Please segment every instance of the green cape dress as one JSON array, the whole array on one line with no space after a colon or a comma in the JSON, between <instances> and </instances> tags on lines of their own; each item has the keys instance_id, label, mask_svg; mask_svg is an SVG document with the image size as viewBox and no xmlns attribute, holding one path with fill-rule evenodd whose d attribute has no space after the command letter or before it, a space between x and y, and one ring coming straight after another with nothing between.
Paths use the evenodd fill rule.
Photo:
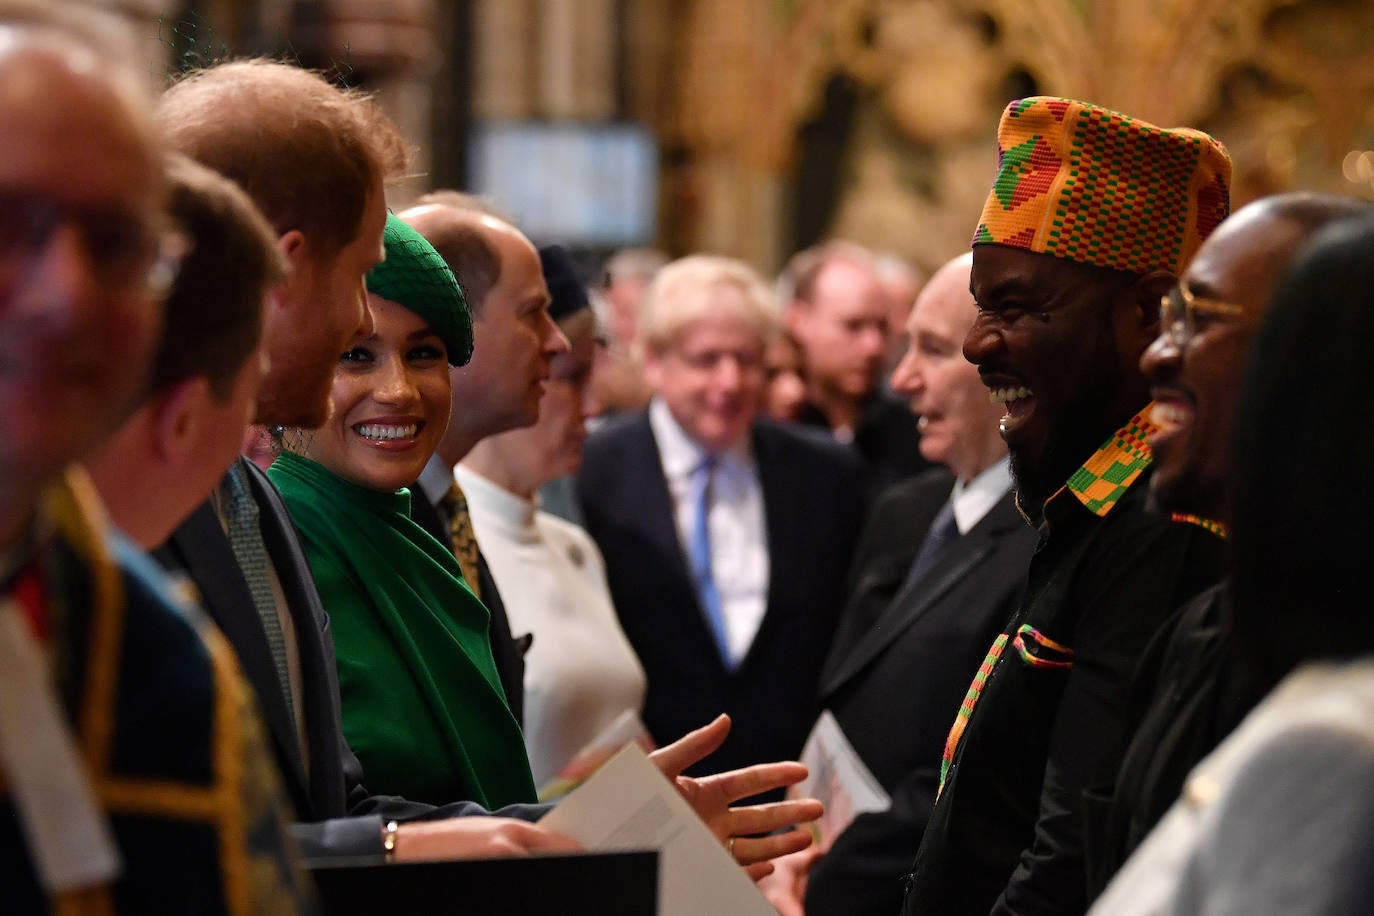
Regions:
<instances>
[{"instance_id":1,"label":"green cape dress","mask_svg":"<svg viewBox=\"0 0 1374 916\"><path fill-rule=\"evenodd\" d=\"M362 763L369 791L437 804L469 799L490 808L535 801L535 792L521 734L499 683L488 638L489 612L467 588L454 555L410 518L410 491L379 492L347 482L319 464L287 452L268 470L297 528L332 629L342 700L342 725L349 744Z\"/></svg>"}]
</instances>

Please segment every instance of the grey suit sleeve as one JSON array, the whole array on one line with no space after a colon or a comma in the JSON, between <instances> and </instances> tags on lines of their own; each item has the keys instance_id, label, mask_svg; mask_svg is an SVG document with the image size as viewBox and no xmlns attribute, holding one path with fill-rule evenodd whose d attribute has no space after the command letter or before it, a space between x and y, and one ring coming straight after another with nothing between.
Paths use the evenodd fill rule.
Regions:
<instances>
[{"instance_id":1,"label":"grey suit sleeve","mask_svg":"<svg viewBox=\"0 0 1374 916\"><path fill-rule=\"evenodd\" d=\"M307 860L333 858L347 858L382 855L383 851L381 836L382 820L380 815L340 818L310 823L297 823L292 826L292 833L303 857Z\"/></svg>"},{"instance_id":2,"label":"grey suit sleeve","mask_svg":"<svg viewBox=\"0 0 1374 916\"><path fill-rule=\"evenodd\" d=\"M1366 727L1336 729L1327 724L1295 725L1259 747L1238 771L1203 829L1192 857L1183 870L1169 913L1178 915L1245 916L1257 913L1283 913L1292 916L1332 916L1369 911L1374 878L1368 866L1374 850L1374 754Z\"/></svg>"}]
</instances>

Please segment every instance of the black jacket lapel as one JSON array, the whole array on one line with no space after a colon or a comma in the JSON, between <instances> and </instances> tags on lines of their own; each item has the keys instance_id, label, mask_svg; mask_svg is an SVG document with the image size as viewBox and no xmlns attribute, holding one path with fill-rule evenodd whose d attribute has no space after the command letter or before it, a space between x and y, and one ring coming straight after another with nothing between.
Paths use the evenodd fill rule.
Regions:
<instances>
[{"instance_id":1,"label":"black jacket lapel","mask_svg":"<svg viewBox=\"0 0 1374 916\"><path fill-rule=\"evenodd\" d=\"M974 528L954 541L943 558L917 581L910 583L895 596L867 634L861 637L843 662L836 667L822 683L822 697L832 693L865 667L899 636L916 623L953 588L969 575L997 549L999 539L1008 531L1024 524L1007 499L1001 499Z\"/></svg>"}]
</instances>

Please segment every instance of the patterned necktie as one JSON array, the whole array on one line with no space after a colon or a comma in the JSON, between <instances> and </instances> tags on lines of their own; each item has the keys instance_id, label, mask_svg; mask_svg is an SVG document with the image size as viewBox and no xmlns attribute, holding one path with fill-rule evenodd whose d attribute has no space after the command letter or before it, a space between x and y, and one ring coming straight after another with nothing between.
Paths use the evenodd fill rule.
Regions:
<instances>
[{"instance_id":1,"label":"patterned necktie","mask_svg":"<svg viewBox=\"0 0 1374 916\"><path fill-rule=\"evenodd\" d=\"M903 586L904 590L918 580L930 570L945 552L949 545L960 536L953 510L952 501L947 501L934 519L914 559Z\"/></svg>"},{"instance_id":2,"label":"patterned necktie","mask_svg":"<svg viewBox=\"0 0 1374 916\"><path fill-rule=\"evenodd\" d=\"M285 639L270 579L270 562L260 528L259 508L250 490L246 472L240 462L231 467L221 488L221 504L224 512L229 543L244 577L266 636L291 721L295 721L294 703L291 690Z\"/></svg>"},{"instance_id":3,"label":"patterned necktie","mask_svg":"<svg viewBox=\"0 0 1374 916\"><path fill-rule=\"evenodd\" d=\"M451 548L459 564L464 580L474 595L480 600L482 596L478 576L479 545L473 528L465 494L455 481L440 499L439 504L447 516Z\"/></svg>"},{"instance_id":4,"label":"patterned necktie","mask_svg":"<svg viewBox=\"0 0 1374 916\"><path fill-rule=\"evenodd\" d=\"M716 457L708 455L693 471L691 479L691 499L694 510L693 528L689 546L689 560L700 603L720 655L728 670L734 668L734 660L728 642L720 596L712 572L711 542L709 528L709 513L711 502L711 484L717 462Z\"/></svg>"}]
</instances>

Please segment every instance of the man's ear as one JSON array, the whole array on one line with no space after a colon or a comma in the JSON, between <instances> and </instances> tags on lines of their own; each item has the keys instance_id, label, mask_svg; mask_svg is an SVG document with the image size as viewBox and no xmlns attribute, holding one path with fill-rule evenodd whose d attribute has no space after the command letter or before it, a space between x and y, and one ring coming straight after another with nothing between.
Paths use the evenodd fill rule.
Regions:
<instances>
[{"instance_id":1,"label":"man's ear","mask_svg":"<svg viewBox=\"0 0 1374 916\"><path fill-rule=\"evenodd\" d=\"M309 281L311 251L309 242L303 232L293 229L281 235L278 239L277 246L287 262L288 268L286 276L269 290L266 299L264 311L265 319L269 317L271 312L277 309L290 306L297 302L303 301L303 288Z\"/></svg>"},{"instance_id":2,"label":"man's ear","mask_svg":"<svg viewBox=\"0 0 1374 916\"><path fill-rule=\"evenodd\" d=\"M185 460L194 449L202 428L206 407L212 395L208 380L203 376L195 376L169 386L155 396L151 405L154 411L152 426L155 440L154 446L159 457L166 464L177 464Z\"/></svg>"},{"instance_id":3,"label":"man's ear","mask_svg":"<svg viewBox=\"0 0 1374 916\"><path fill-rule=\"evenodd\" d=\"M1166 270L1156 270L1141 276L1132 287L1136 298L1136 305L1140 314L1141 326L1153 336L1158 333L1160 325L1160 307L1162 298L1177 284L1177 276Z\"/></svg>"}]
</instances>

